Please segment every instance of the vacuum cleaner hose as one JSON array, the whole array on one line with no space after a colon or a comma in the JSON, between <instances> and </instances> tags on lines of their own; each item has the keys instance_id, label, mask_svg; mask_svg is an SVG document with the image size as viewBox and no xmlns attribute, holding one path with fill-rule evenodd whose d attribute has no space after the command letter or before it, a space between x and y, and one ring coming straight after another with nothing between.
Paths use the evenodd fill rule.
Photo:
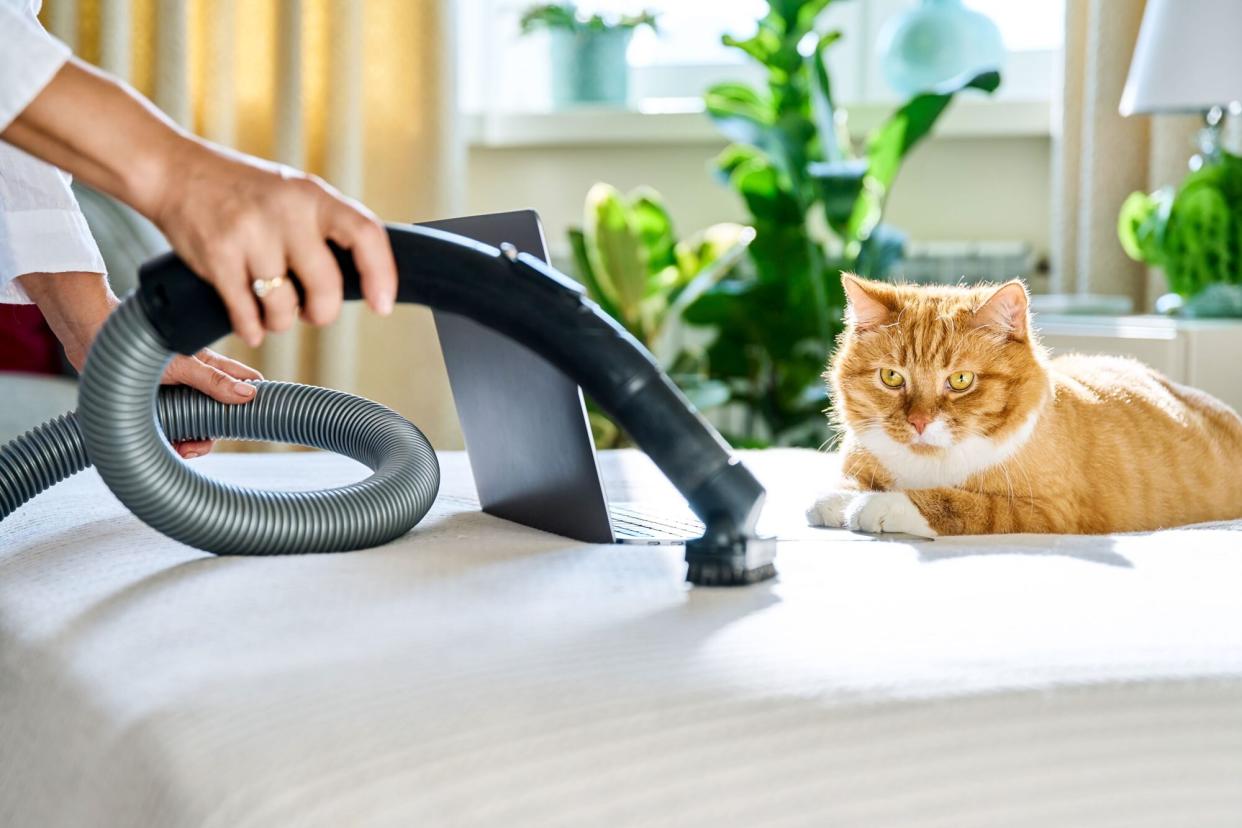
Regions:
<instances>
[{"instance_id":1,"label":"vacuum cleaner hose","mask_svg":"<svg viewBox=\"0 0 1242 828\"><path fill-rule=\"evenodd\" d=\"M94 344L81 382L79 412L54 419L0 449L0 520L43 490L94 463L118 499L146 523L170 537L197 548L221 554L252 555L352 550L383 544L408 532L429 511L439 488L439 465L430 443L414 425L381 404L332 390L280 382L257 382L255 399L244 405L225 405L186 387L159 387L161 376L174 353L153 328L136 299L131 296L112 314ZM355 484L320 491L270 491L250 489L206 478L179 459L167 441L219 438L293 443L337 452L367 465L374 473Z\"/></svg>"}]
</instances>

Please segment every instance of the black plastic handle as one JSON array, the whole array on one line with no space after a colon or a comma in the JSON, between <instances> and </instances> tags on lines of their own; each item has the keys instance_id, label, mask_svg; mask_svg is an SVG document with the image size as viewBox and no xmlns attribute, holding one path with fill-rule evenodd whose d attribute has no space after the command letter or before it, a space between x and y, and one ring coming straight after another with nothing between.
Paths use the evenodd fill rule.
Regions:
<instances>
[{"instance_id":1,"label":"black plastic handle","mask_svg":"<svg viewBox=\"0 0 1242 828\"><path fill-rule=\"evenodd\" d=\"M212 285L197 276L181 258L172 251L143 263L139 270L140 298L150 320L172 349L183 354L192 354L232 332L227 306ZM425 304L419 297L417 288L422 280L416 275L435 265L426 258L456 254L461 260L454 267L466 266L468 257L473 256L476 266L482 256L493 260L502 254L498 249L468 238L429 228L407 225L388 225L399 274L398 301ZM362 299L361 279L350 252L328 241L343 278L343 294L346 301ZM288 277L303 293L295 273L289 272Z\"/></svg>"},{"instance_id":2,"label":"black plastic handle","mask_svg":"<svg viewBox=\"0 0 1242 828\"><path fill-rule=\"evenodd\" d=\"M639 342L589 300L577 283L537 259L505 245L500 249L441 230L407 225L387 225L399 275L397 300L460 314L500 332L531 349L564 372L620 424L675 485L707 526L705 537L687 548L693 576L696 555L709 563L725 555L744 570L771 572L771 549L751 545L765 490L739 461L713 427L702 418ZM140 299L149 319L173 351L192 354L231 332L226 306L210 285L199 278L173 253L147 262L140 270ZM349 252L332 248L343 274L345 299L361 298L360 277Z\"/></svg>"}]
</instances>

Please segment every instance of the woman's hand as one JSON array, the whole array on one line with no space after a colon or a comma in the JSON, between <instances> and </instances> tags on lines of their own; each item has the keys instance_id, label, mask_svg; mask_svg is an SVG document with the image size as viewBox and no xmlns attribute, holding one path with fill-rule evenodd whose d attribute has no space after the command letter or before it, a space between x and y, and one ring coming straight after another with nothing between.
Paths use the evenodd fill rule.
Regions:
<instances>
[{"instance_id":1,"label":"woman's hand","mask_svg":"<svg viewBox=\"0 0 1242 828\"><path fill-rule=\"evenodd\" d=\"M165 372L161 383L173 385L179 384L191 387L222 403L229 404L243 404L252 400L256 392L253 385L248 384L245 380L263 380L262 375L257 370L205 348L191 357L179 355L172 360ZM207 454L213 447L213 441L207 440L177 442L173 447L183 458L189 460Z\"/></svg>"},{"instance_id":2,"label":"woman's hand","mask_svg":"<svg viewBox=\"0 0 1242 828\"><path fill-rule=\"evenodd\" d=\"M296 291L286 283L259 300L251 289L255 280L271 280L293 270L305 287L304 318L320 325L334 320L342 302L342 276L325 242L329 239L352 251L368 302L378 313L389 313L395 300L397 273L387 234L373 214L313 177L209 144L182 130L130 88L76 59L70 59L0 137L127 203L158 225L190 267L214 286L227 305L234 330L248 343L257 346L266 330L285 330L297 317Z\"/></svg>"},{"instance_id":3,"label":"woman's hand","mask_svg":"<svg viewBox=\"0 0 1242 828\"><path fill-rule=\"evenodd\" d=\"M64 347L67 358L80 373L83 369L92 343L108 316L119 303L102 275L89 273L25 274L17 279L38 307ZM262 374L252 368L204 348L192 357L178 355L171 361L162 379L163 384L185 384L225 404L242 404L254 399L255 388L245 380L263 380ZM213 445L211 440L179 442L173 446L184 459L191 459L208 453Z\"/></svg>"},{"instance_id":4,"label":"woman's hand","mask_svg":"<svg viewBox=\"0 0 1242 828\"><path fill-rule=\"evenodd\" d=\"M174 248L197 274L214 286L227 305L234 331L252 347L262 340L264 329L275 332L287 330L298 317L298 297L292 284L285 282L258 299L251 288L254 280L271 280L293 271L302 284L306 298L301 317L314 324L328 324L338 316L342 301L342 275L324 240L330 240L352 251L368 303L377 313L390 314L395 300L397 273L387 235L380 221L368 209L346 198L319 179L281 166L188 140L174 153L166 180L155 201L144 210L167 235Z\"/></svg>"}]
</instances>

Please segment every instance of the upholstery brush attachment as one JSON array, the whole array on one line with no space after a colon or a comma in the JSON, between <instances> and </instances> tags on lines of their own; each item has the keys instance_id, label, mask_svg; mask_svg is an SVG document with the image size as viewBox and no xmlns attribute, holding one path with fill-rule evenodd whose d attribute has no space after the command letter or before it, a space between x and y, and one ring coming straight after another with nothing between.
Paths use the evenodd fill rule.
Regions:
<instances>
[{"instance_id":1,"label":"upholstery brush attachment","mask_svg":"<svg viewBox=\"0 0 1242 828\"><path fill-rule=\"evenodd\" d=\"M775 538L748 537L732 532L714 534L710 525L703 537L689 541L686 547L687 574L686 579L689 583L701 586L742 586L756 583L773 578L776 574L774 563L776 544Z\"/></svg>"}]
</instances>

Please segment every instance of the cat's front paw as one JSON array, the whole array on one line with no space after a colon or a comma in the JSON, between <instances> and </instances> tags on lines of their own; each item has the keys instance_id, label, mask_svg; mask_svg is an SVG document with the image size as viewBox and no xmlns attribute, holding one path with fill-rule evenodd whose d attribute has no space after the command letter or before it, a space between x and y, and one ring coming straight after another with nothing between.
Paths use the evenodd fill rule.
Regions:
<instances>
[{"instance_id":1,"label":"cat's front paw","mask_svg":"<svg viewBox=\"0 0 1242 828\"><path fill-rule=\"evenodd\" d=\"M935 537L937 533L910 498L904 492L866 492L856 495L844 510L844 521L847 528L874 533L904 533L928 538Z\"/></svg>"},{"instance_id":2,"label":"cat's front paw","mask_svg":"<svg viewBox=\"0 0 1242 828\"><path fill-rule=\"evenodd\" d=\"M807 511L808 522L813 526L835 527L875 533L904 533L929 538L938 535L926 519L906 494L901 492L860 492L856 490L832 491L821 495Z\"/></svg>"},{"instance_id":3,"label":"cat's front paw","mask_svg":"<svg viewBox=\"0 0 1242 828\"><path fill-rule=\"evenodd\" d=\"M809 525L836 528L841 528L846 526L845 512L850 503L862 493L855 490L830 491L821 495L807 511L806 515Z\"/></svg>"}]
</instances>

